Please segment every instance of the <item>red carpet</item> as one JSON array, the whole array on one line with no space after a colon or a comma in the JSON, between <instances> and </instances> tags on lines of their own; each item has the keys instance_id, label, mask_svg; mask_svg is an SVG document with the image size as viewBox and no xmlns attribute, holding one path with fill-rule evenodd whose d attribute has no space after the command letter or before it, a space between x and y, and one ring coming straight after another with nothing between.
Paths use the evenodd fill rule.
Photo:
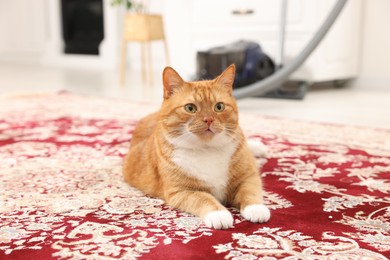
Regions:
<instances>
[{"instance_id":1,"label":"red carpet","mask_svg":"<svg viewBox=\"0 0 390 260\"><path fill-rule=\"evenodd\" d=\"M374 129L312 123L244 114L240 118L243 129L250 138L261 140L268 148L267 158L259 158L266 190L266 202L272 210L271 221L265 224L254 224L243 220L236 211L234 229L219 231L206 228L197 218L165 206L161 200L146 197L123 182L121 172L122 158L127 151L133 128L140 117L158 108L158 106L117 100L61 94L36 96L22 96L0 99L0 259L209 259L387 259L390 255L390 131Z\"/></svg>"}]
</instances>

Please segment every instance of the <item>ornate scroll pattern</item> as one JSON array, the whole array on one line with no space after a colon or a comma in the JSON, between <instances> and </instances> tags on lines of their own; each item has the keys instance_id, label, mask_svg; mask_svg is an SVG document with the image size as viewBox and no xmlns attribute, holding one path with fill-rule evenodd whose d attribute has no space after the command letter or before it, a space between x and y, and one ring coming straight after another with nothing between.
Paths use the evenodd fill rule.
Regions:
<instances>
[{"instance_id":1,"label":"ornate scroll pattern","mask_svg":"<svg viewBox=\"0 0 390 260\"><path fill-rule=\"evenodd\" d=\"M43 259L134 259L140 257L151 258L172 252L194 258L203 253L214 259L224 258L233 259L320 259L324 258L345 259L364 258L385 259L390 249L390 180L390 131L319 124L241 114L240 120L247 135L266 144L268 149L266 158L257 158L263 173L266 203L272 210L271 222L261 225L249 223L241 218L238 211L231 209L234 216L234 228L224 231L216 231L205 227L198 218L168 207L161 200L147 197L124 183L121 174L122 158L127 151L132 132L139 118L158 108L154 105L64 94L57 95L25 96L0 101L0 258L9 259L33 253Z\"/></svg>"}]
</instances>

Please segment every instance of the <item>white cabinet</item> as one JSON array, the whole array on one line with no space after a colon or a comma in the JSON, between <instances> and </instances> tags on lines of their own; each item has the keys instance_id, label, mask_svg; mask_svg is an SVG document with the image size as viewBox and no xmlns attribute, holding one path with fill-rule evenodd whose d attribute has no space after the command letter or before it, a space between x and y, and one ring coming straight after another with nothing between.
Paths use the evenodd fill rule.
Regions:
<instances>
[{"instance_id":1,"label":"white cabinet","mask_svg":"<svg viewBox=\"0 0 390 260\"><path fill-rule=\"evenodd\" d=\"M196 52L242 39L259 42L266 53L278 62L279 44L279 24L281 1L253 0L193 0L189 1L175 0L166 0L164 13L166 22L166 29L172 56L172 65L188 77L194 75L196 66ZM357 75L358 71L361 15L361 0L353 0L348 2L338 19L325 38L302 67L292 75L292 79L311 81L322 81L351 78ZM285 63L287 63L297 55L315 33L334 5L335 0L288 0L287 31L285 45Z\"/></svg>"}]
</instances>

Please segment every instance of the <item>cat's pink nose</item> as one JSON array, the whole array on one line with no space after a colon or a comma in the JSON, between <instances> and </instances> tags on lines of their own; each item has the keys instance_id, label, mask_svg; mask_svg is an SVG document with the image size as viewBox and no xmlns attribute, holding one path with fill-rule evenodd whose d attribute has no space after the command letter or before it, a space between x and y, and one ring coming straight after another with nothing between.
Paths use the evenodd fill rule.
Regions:
<instances>
[{"instance_id":1,"label":"cat's pink nose","mask_svg":"<svg viewBox=\"0 0 390 260\"><path fill-rule=\"evenodd\" d=\"M203 121L209 126L212 124L213 120L213 118L211 117L204 117Z\"/></svg>"}]
</instances>

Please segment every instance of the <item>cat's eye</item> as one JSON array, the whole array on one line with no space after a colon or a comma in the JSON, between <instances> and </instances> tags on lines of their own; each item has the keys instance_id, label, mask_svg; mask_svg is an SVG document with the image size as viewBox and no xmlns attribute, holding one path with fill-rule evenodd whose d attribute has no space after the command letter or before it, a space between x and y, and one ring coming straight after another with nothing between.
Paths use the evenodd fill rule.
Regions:
<instances>
[{"instance_id":1,"label":"cat's eye","mask_svg":"<svg viewBox=\"0 0 390 260\"><path fill-rule=\"evenodd\" d=\"M225 105L221 102L218 102L214 107L214 111L217 112L221 112L225 109Z\"/></svg>"},{"instance_id":2,"label":"cat's eye","mask_svg":"<svg viewBox=\"0 0 390 260\"><path fill-rule=\"evenodd\" d=\"M186 104L184 107L186 111L190 113L194 113L197 112L197 108L194 104L190 103L191 104Z\"/></svg>"}]
</instances>

